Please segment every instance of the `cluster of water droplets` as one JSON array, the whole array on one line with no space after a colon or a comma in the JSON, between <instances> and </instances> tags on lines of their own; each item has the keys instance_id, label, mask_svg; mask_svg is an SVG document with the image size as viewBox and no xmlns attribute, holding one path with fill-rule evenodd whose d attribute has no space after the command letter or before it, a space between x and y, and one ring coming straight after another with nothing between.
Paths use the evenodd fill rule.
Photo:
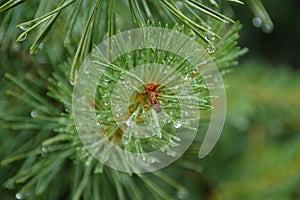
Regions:
<instances>
[{"instance_id":1,"label":"cluster of water droplets","mask_svg":"<svg viewBox=\"0 0 300 200\"><path fill-rule=\"evenodd\" d=\"M216 49L214 43L214 42L216 38L216 34L212 31L210 25L209 27L208 25L207 30L205 33L205 38L208 42L208 44L207 49L206 49L209 54L210 54L214 53Z\"/></svg>"},{"instance_id":2,"label":"cluster of water droplets","mask_svg":"<svg viewBox=\"0 0 300 200\"><path fill-rule=\"evenodd\" d=\"M168 85L164 88L168 88L178 95L171 94L170 101L159 100L162 107L162 111L158 112L149 106L143 107L143 105L135 105L135 110L129 111L129 107L136 103L132 100L148 94L143 93L144 88L142 84L127 73L121 75L118 82L115 86L113 93L111 96L112 102L111 107L114 118L120 128L124 133L121 140L124 145L129 145L136 146L135 142L136 138L147 138L151 141L152 139L152 148L163 152L168 156L173 157L177 156L177 152L171 149L178 146L182 138L176 136L176 132L182 128L190 126L190 117L196 113L197 107L189 104L185 105L186 101L192 94L188 85L193 79L193 71L174 77L170 76L171 72L166 66L153 66L144 66L139 69L135 69L130 72L148 83L156 82L160 84L163 79ZM149 164L153 159L148 158L147 156L139 159L139 155L136 159ZM176 99L181 96L186 97L182 99ZM141 146L140 152L144 151ZM169 77L165 79L167 73ZM163 94L160 98L164 99ZM192 102L192 98L188 101ZM157 143L162 143L159 145L155 144ZM144 156L144 154L140 154L140 156ZM154 142L159 140L161 142ZM150 73L151 71L154 75Z\"/></svg>"},{"instance_id":3,"label":"cluster of water droplets","mask_svg":"<svg viewBox=\"0 0 300 200\"><path fill-rule=\"evenodd\" d=\"M258 28L262 28L262 30L266 33L271 33L273 30L273 25L271 21L269 22L267 21L266 23L262 18L258 17L254 17L252 20L252 22L253 26Z\"/></svg>"},{"instance_id":4,"label":"cluster of water droplets","mask_svg":"<svg viewBox=\"0 0 300 200\"><path fill-rule=\"evenodd\" d=\"M85 115L89 117L79 117L76 123L82 140L95 157L105 164L126 171L122 163L115 163L112 158L116 155L124 156L134 165L139 165L138 162L145 166L150 165L154 167L165 166L182 155L192 142L198 131L200 104L205 104L201 88L205 88L202 82L200 68L206 68L209 61L207 57L216 50L214 46L199 48L192 38L182 38L177 45L169 41L179 40L177 31L165 39L166 43L160 46L167 50L161 50L155 46L157 42L153 34L149 38L145 37L151 46L138 48L131 53L121 51L121 57L112 58L112 63L105 63L106 59L93 61L99 57L93 56L81 69L79 76L85 80L99 72L95 80L87 81L87 85L97 85L91 88L90 93L96 91L95 95L81 100L83 112L76 107L75 111L84 116L84 110L95 112L97 115ZM84 125L79 124L86 118L94 119L91 130L87 131ZM209 29L206 34L206 40L213 44L217 36ZM81 87L76 94L75 102L83 97L85 87ZM181 189L178 193L183 199L186 195L185 190ZM99 138L91 139L91 135L99 131ZM99 63L94 71L89 63L95 63ZM125 41L119 49L123 50L128 48ZM163 38L163 31L156 34ZM151 167L141 171L153 171ZM135 37L136 41L142 37ZM94 111L88 107L95 107ZM164 39L159 39L162 43ZM120 52L116 52L112 57ZM153 85L157 85L156 89Z\"/></svg>"}]
</instances>

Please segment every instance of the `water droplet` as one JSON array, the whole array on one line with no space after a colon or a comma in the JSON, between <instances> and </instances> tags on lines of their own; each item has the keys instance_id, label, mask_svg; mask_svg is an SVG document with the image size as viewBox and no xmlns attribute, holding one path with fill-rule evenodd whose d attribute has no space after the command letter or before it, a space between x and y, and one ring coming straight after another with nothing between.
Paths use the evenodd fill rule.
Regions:
<instances>
[{"instance_id":1,"label":"water droplet","mask_svg":"<svg viewBox=\"0 0 300 200\"><path fill-rule=\"evenodd\" d=\"M262 20L260 18L256 17L255 16L252 20L252 22L253 26L257 27L261 27L262 23Z\"/></svg>"},{"instance_id":2,"label":"water droplet","mask_svg":"<svg viewBox=\"0 0 300 200\"><path fill-rule=\"evenodd\" d=\"M213 82L216 83L220 82L219 81L217 78L213 78Z\"/></svg>"},{"instance_id":3,"label":"water droplet","mask_svg":"<svg viewBox=\"0 0 300 200\"><path fill-rule=\"evenodd\" d=\"M38 47L39 49L43 49L45 45L43 44L45 43L40 43Z\"/></svg>"},{"instance_id":4,"label":"water droplet","mask_svg":"<svg viewBox=\"0 0 300 200\"><path fill-rule=\"evenodd\" d=\"M182 139L176 136L175 137L174 135L173 140L176 141L180 142L181 140Z\"/></svg>"},{"instance_id":5,"label":"water droplet","mask_svg":"<svg viewBox=\"0 0 300 200\"><path fill-rule=\"evenodd\" d=\"M177 120L173 122L173 126L176 128L180 128L182 125L180 121L178 120Z\"/></svg>"},{"instance_id":6,"label":"water droplet","mask_svg":"<svg viewBox=\"0 0 300 200\"><path fill-rule=\"evenodd\" d=\"M78 71L76 70L74 74L74 78L73 76L71 77L69 82L70 82L71 85L77 84Z\"/></svg>"},{"instance_id":7,"label":"water droplet","mask_svg":"<svg viewBox=\"0 0 300 200\"><path fill-rule=\"evenodd\" d=\"M187 75L183 75L185 76L182 76L183 81L184 80L188 80L188 76Z\"/></svg>"},{"instance_id":8,"label":"water droplet","mask_svg":"<svg viewBox=\"0 0 300 200\"><path fill-rule=\"evenodd\" d=\"M199 66L207 64L208 60L204 60L202 61L197 65ZM199 72L198 68L197 69Z\"/></svg>"},{"instance_id":9,"label":"water droplet","mask_svg":"<svg viewBox=\"0 0 300 200\"><path fill-rule=\"evenodd\" d=\"M128 119L127 119L125 123L127 126L131 126L132 122L132 119L130 118Z\"/></svg>"},{"instance_id":10,"label":"water droplet","mask_svg":"<svg viewBox=\"0 0 300 200\"><path fill-rule=\"evenodd\" d=\"M41 155L42 157L46 157L48 154L48 148L45 146L44 145L41 149Z\"/></svg>"},{"instance_id":11,"label":"water droplet","mask_svg":"<svg viewBox=\"0 0 300 200\"><path fill-rule=\"evenodd\" d=\"M199 71L198 67L194 67L193 70L194 75L195 74L199 72Z\"/></svg>"},{"instance_id":12,"label":"water droplet","mask_svg":"<svg viewBox=\"0 0 300 200\"><path fill-rule=\"evenodd\" d=\"M125 81L124 77L122 75L119 79L121 83L124 83Z\"/></svg>"},{"instance_id":13,"label":"water droplet","mask_svg":"<svg viewBox=\"0 0 300 200\"><path fill-rule=\"evenodd\" d=\"M31 23L29 22L25 23L24 23L20 26L19 27L20 29L24 31L28 30L31 26Z\"/></svg>"},{"instance_id":14,"label":"water droplet","mask_svg":"<svg viewBox=\"0 0 300 200\"><path fill-rule=\"evenodd\" d=\"M190 121L185 121L183 124L187 126L190 126Z\"/></svg>"},{"instance_id":15,"label":"water droplet","mask_svg":"<svg viewBox=\"0 0 300 200\"><path fill-rule=\"evenodd\" d=\"M178 189L177 193L177 197L180 199L187 199L188 197L188 193L187 189L182 187L183 188Z\"/></svg>"},{"instance_id":16,"label":"water droplet","mask_svg":"<svg viewBox=\"0 0 300 200\"><path fill-rule=\"evenodd\" d=\"M216 1L214 0L210 0L210 3L215 6L218 7L218 5Z\"/></svg>"},{"instance_id":17,"label":"water droplet","mask_svg":"<svg viewBox=\"0 0 300 200\"><path fill-rule=\"evenodd\" d=\"M184 5L182 2L178 1L176 1L176 4L179 9L182 9Z\"/></svg>"},{"instance_id":18,"label":"water droplet","mask_svg":"<svg viewBox=\"0 0 300 200\"><path fill-rule=\"evenodd\" d=\"M18 38L18 41L21 42L26 40L27 36L27 34L23 34L25 35L22 35L22 37Z\"/></svg>"},{"instance_id":19,"label":"water droplet","mask_svg":"<svg viewBox=\"0 0 300 200\"><path fill-rule=\"evenodd\" d=\"M45 145L43 148L42 146L42 152L46 153L47 151L48 153L48 149Z\"/></svg>"},{"instance_id":20,"label":"water droplet","mask_svg":"<svg viewBox=\"0 0 300 200\"><path fill-rule=\"evenodd\" d=\"M18 199L20 199L24 198L24 195L20 194L22 193L18 193L14 196Z\"/></svg>"},{"instance_id":21,"label":"water droplet","mask_svg":"<svg viewBox=\"0 0 300 200\"><path fill-rule=\"evenodd\" d=\"M83 70L85 74L89 74L90 72L88 68L88 66L85 66Z\"/></svg>"},{"instance_id":22,"label":"water droplet","mask_svg":"<svg viewBox=\"0 0 300 200\"><path fill-rule=\"evenodd\" d=\"M271 24L272 25L268 24L264 24L262 27L263 32L266 33L271 33L273 30L273 25Z\"/></svg>"},{"instance_id":23,"label":"water droplet","mask_svg":"<svg viewBox=\"0 0 300 200\"><path fill-rule=\"evenodd\" d=\"M189 112L187 111L182 112L184 113L184 116L189 116Z\"/></svg>"},{"instance_id":24,"label":"water droplet","mask_svg":"<svg viewBox=\"0 0 300 200\"><path fill-rule=\"evenodd\" d=\"M162 138L162 134L160 128L157 128L153 130L153 136L154 134L157 138L161 139Z\"/></svg>"},{"instance_id":25,"label":"water droplet","mask_svg":"<svg viewBox=\"0 0 300 200\"><path fill-rule=\"evenodd\" d=\"M215 47L213 46L215 45L209 44L207 48L207 52L210 54L215 52Z\"/></svg>"},{"instance_id":26,"label":"water droplet","mask_svg":"<svg viewBox=\"0 0 300 200\"><path fill-rule=\"evenodd\" d=\"M166 122L166 124L171 122L172 121L168 118L167 117L164 121L165 124Z\"/></svg>"},{"instance_id":27,"label":"water droplet","mask_svg":"<svg viewBox=\"0 0 300 200\"><path fill-rule=\"evenodd\" d=\"M211 32L212 31L207 31L205 37L206 39L210 41L214 41L215 39L215 33Z\"/></svg>"},{"instance_id":28,"label":"water droplet","mask_svg":"<svg viewBox=\"0 0 300 200\"><path fill-rule=\"evenodd\" d=\"M174 157L178 154L174 151L168 151L166 154L169 156Z\"/></svg>"},{"instance_id":29,"label":"water droplet","mask_svg":"<svg viewBox=\"0 0 300 200\"><path fill-rule=\"evenodd\" d=\"M32 111L31 113L31 117L34 118L36 118L38 115L36 111Z\"/></svg>"},{"instance_id":30,"label":"water droplet","mask_svg":"<svg viewBox=\"0 0 300 200\"><path fill-rule=\"evenodd\" d=\"M178 93L181 95L183 95L187 93L187 89L186 88L182 88L180 92Z\"/></svg>"}]
</instances>

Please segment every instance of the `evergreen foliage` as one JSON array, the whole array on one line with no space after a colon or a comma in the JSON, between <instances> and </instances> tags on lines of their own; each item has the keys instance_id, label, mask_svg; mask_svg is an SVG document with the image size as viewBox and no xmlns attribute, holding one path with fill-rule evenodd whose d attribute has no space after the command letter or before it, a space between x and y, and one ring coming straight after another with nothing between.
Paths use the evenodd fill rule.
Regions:
<instances>
[{"instance_id":1,"label":"evergreen foliage","mask_svg":"<svg viewBox=\"0 0 300 200\"><path fill-rule=\"evenodd\" d=\"M76 131L72 114L72 92L75 75L84 59L95 45L118 32L137 27L154 26L169 27L187 34L207 48L207 52L223 74L231 70L237 63L237 58L248 51L237 46L238 35L241 25L231 19L232 15L231 5L243 2L232 0L228 1L160 0L154 1L140 0L116 1L112 0L80 1L82 0L36 1L10 0L0 2L0 42L1 46L0 63L1 86L0 142L1 172L0 181L5 188L0 194L5 200L14 196L18 199L140 199L183 199L220 198L224 196L238 199L239 195L248 195L247 190L240 187L236 193L227 193L227 188L236 187L236 184L225 184L229 179L223 176L219 166L231 173L230 165L226 167L227 160L234 159L241 163L241 170L252 161L241 158L241 147L237 145L216 157L216 163L211 157L200 161L197 155L202 137L197 138L184 156L170 166L162 170L144 174L123 173L107 167L90 155L82 143ZM263 89L259 94L259 88L247 83L228 95L235 106L230 107L234 114L229 115L230 126L227 131L245 131L249 129L251 120L264 121L253 116L266 112L254 108L259 104L266 104L272 109L282 104L265 97ZM289 105L297 106L296 97L283 92L287 106L281 109L289 118L275 121L281 126L291 120L296 120L296 115ZM249 98L240 100L238 95L244 87L261 95L261 99ZM234 145L235 140L229 136L224 137L225 142L216 149L215 156L226 145ZM238 181L249 180L245 185L251 184L251 173L246 176L240 176ZM240 73L241 76L251 72L262 73L263 69L256 68ZM258 17L264 16L264 23L269 23L265 10L261 9ZM290 149L291 153L286 159L292 164L298 160L293 160L294 151ZM229 85L240 85L239 81L233 76L228 78L233 83ZM249 1L253 9L260 8L261 4L253 1ZM291 194L290 188L282 189L284 198ZM277 93L281 86L270 88L271 95ZM270 144L270 151L264 152L266 156L277 150ZM253 198L263 197L258 188ZM136 63L141 61L141 56L136 56L134 61L125 61ZM199 132L208 125L203 121ZM290 176L297 174L291 166ZM296 140L290 143L295 149L297 144ZM254 137L250 149L257 142ZM261 82L273 81L268 77ZM289 71L284 71L287 77L291 75ZM166 52L155 52L154 56L159 53L166 54ZM266 170L262 163L261 170ZM12 42L16 38L18 44ZM27 55L28 51L35 55ZM299 130L297 126L291 130ZM282 85L287 82L282 79ZM21 32L14 27L21 28ZM209 108L204 105L203 110ZM236 115L240 121L236 122ZM278 132L278 138L282 133ZM253 176L259 172L253 172Z\"/></svg>"}]
</instances>

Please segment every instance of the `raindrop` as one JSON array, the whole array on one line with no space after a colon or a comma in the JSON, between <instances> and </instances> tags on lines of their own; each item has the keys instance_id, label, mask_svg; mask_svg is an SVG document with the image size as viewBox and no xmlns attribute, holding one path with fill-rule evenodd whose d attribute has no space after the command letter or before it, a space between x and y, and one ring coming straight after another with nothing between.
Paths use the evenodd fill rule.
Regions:
<instances>
[{"instance_id":1,"label":"raindrop","mask_svg":"<svg viewBox=\"0 0 300 200\"><path fill-rule=\"evenodd\" d=\"M198 64L199 66L207 64L208 60L204 60L202 61ZM197 69L198 71L198 68Z\"/></svg>"},{"instance_id":2,"label":"raindrop","mask_svg":"<svg viewBox=\"0 0 300 200\"><path fill-rule=\"evenodd\" d=\"M182 88L180 92L178 93L181 95L183 95L187 93L187 92L186 88Z\"/></svg>"},{"instance_id":3,"label":"raindrop","mask_svg":"<svg viewBox=\"0 0 300 200\"><path fill-rule=\"evenodd\" d=\"M40 43L38 47L40 48L38 49L43 49L45 45L43 44L45 43Z\"/></svg>"},{"instance_id":4,"label":"raindrop","mask_svg":"<svg viewBox=\"0 0 300 200\"><path fill-rule=\"evenodd\" d=\"M205 37L206 39L210 41L214 41L215 39L215 33L211 32L212 31L207 31Z\"/></svg>"},{"instance_id":5,"label":"raindrop","mask_svg":"<svg viewBox=\"0 0 300 200\"><path fill-rule=\"evenodd\" d=\"M187 116L189 116L189 112L188 111L184 111L184 115Z\"/></svg>"},{"instance_id":6,"label":"raindrop","mask_svg":"<svg viewBox=\"0 0 300 200\"><path fill-rule=\"evenodd\" d=\"M194 67L193 69L193 73L195 73L195 74L199 72L199 71L198 67Z\"/></svg>"},{"instance_id":7,"label":"raindrop","mask_svg":"<svg viewBox=\"0 0 300 200\"><path fill-rule=\"evenodd\" d=\"M74 75L74 79L73 77L71 77L69 82L70 82L71 85L77 84L78 71L76 70Z\"/></svg>"},{"instance_id":8,"label":"raindrop","mask_svg":"<svg viewBox=\"0 0 300 200\"><path fill-rule=\"evenodd\" d=\"M88 70L88 66L85 66L83 70L85 74L89 74L91 72Z\"/></svg>"},{"instance_id":9,"label":"raindrop","mask_svg":"<svg viewBox=\"0 0 300 200\"><path fill-rule=\"evenodd\" d=\"M129 140L127 138L123 137L122 136L122 140L121 140L124 145L125 145L129 144Z\"/></svg>"},{"instance_id":10,"label":"raindrop","mask_svg":"<svg viewBox=\"0 0 300 200\"><path fill-rule=\"evenodd\" d=\"M182 139L176 136L175 137L174 135L173 140L176 141L180 142L181 140Z\"/></svg>"},{"instance_id":11,"label":"raindrop","mask_svg":"<svg viewBox=\"0 0 300 200\"><path fill-rule=\"evenodd\" d=\"M165 146L160 149L162 153L163 152L164 152L170 148L167 146Z\"/></svg>"},{"instance_id":12,"label":"raindrop","mask_svg":"<svg viewBox=\"0 0 300 200\"><path fill-rule=\"evenodd\" d=\"M41 149L41 154L44 158L45 157L48 155L48 148L45 146L44 145Z\"/></svg>"},{"instance_id":13,"label":"raindrop","mask_svg":"<svg viewBox=\"0 0 300 200\"><path fill-rule=\"evenodd\" d=\"M262 20L260 18L256 17L255 16L252 20L252 22L253 26L257 27L261 27L262 23Z\"/></svg>"},{"instance_id":14,"label":"raindrop","mask_svg":"<svg viewBox=\"0 0 300 200\"><path fill-rule=\"evenodd\" d=\"M170 123L172 121L168 118L167 117L164 121L164 123Z\"/></svg>"},{"instance_id":15,"label":"raindrop","mask_svg":"<svg viewBox=\"0 0 300 200\"><path fill-rule=\"evenodd\" d=\"M189 126L190 126L190 121L186 121L185 120L184 125Z\"/></svg>"},{"instance_id":16,"label":"raindrop","mask_svg":"<svg viewBox=\"0 0 300 200\"><path fill-rule=\"evenodd\" d=\"M104 80L103 84L106 86L107 86L109 85L108 81L109 82L108 80Z\"/></svg>"},{"instance_id":17,"label":"raindrop","mask_svg":"<svg viewBox=\"0 0 300 200\"><path fill-rule=\"evenodd\" d=\"M184 80L188 80L188 76L187 75L183 75L185 76L182 76L183 81Z\"/></svg>"},{"instance_id":18,"label":"raindrop","mask_svg":"<svg viewBox=\"0 0 300 200\"><path fill-rule=\"evenodd\" d=\"M109 96L109 94L105 92L103 92L102 97L104 97L104 98Z\"/></svg>"},{"instance_id":19,"label":"raindrop","mask_svg":"<svg viewBox=\"0 0 300 200\"><path fill-rule=\"evenodd\" d=\"M28 30L31 26L31 23L29 22L25 23L24 23L20 26L19 27L20 29L24 31Z\"/></svg>"},{"instance_id":20,"label":"raindrop","mask_svg":"<svg viewBox=\"0 0 300 200\"><path fill-rule=\"evenodd\" d=\"M266 24L265 23L262 27L263 32L266 33L271 33L273 30L273 25Z\"/></svg>"},{"instance_id":21,"label":"raindrop","mask_svg":"<svg viewBox=\"0 0 300 200\"><path fill-rule=\"evenodd\" d=\"M132 119L130 118L128 120L127 119L125 123L127 126L131 126L132 123Z\"/></svg>"},{"instance_id":22,"label":"raindrop","mask_svg":"<svg viewBox=\"0 0 300 200\"><path fill-rule=\"evenodd\" d=\"M36 111L32 111L31 113L31 117L34 118L36 118L38 115Z\"/></svg>"},{"instance_id":23,"label":"raindrop","mask_svg":"<svg viewBox=\"0 0 300 200\"><path fill-rule=\"evenodd\" d=\"M207 52L210 54L215 52L215 48L214 45L210 44L209 45L207 48Z\"/></svg>"},{"instance_id":24,"label":"raindrop","mask_svg":"<svg viewBox=\"0 0 300 200\"><path fill-rule=\"evenodd\" d=\"M178 1L177 0L176 4L179 9L182 9L184 5L182 2Z\"/></svg>"},{"instance_id":25,"label":"raindrop","mask_svg":"<svg viewBox=\"0 0 300 200\"><path fill-rule=\"evenodd\" d=\"M48 152L48 148L44 146L43 148L42 146L42 152L44 152L44 153Z\"/></svg>"},{"instance_id":26,"label":"raindrop","mask_svg":"<svg viewBox=\"0 0 300 200\"><path fill-rule=\"evenodd\" d=\"M137 156L136 157L136 161L143 163L145 163L146 159L144 155L142 154Z\"/></svg>"},{"instance_id":27,"label":"raindrop","mask_svg":"<svg viewBox=\"0 0 300 200\"><path fill-rule=\"evenodd\" d=\"M178 120L177 120L173 122L173 126L176 128L180 128L182 125L180 121Z\"/></svg>"},{"instance_id":28,"label":"raindrop","mask_svg":"<svg viewBox=\"0 0 300 200\"><path fill-rule=\"evenodd\" d=\"M214 0L210 0L210 3L215 6L218 7L218 5L216 1Z\"/></svg>"},{"instance_id":29,"label":"raindrop","mask_svg":"<svg viewBox=\"0 0 300 200\"><path fill-rule=\"evenodd\" d=\"M168 151L166 154L169 156L174 157L178 154L174 151Z\"/></svg>"},{"instance_id":30,"label":"raindrop","mask_svg":"<svg viewBox=\"0 0 300 200\"><path fill-rule=\"evenodd\" d=\"M153 130L154 134L152 135L156 135L157 138L161 139L162 138L162 134L160 128L156 128Z\"/></svg>"},{"instance_id":31,"label":"raindrop","mask_svg":"<svg viewBox=\"0 0 300 200\"><path fill-rule=\"evenodd\" d=\"M14 196L18 199L21 199L25 196L20 193L18 193Z\"/></svg>"},{"instance_id":32,"label":"raindrop","mask_svg":"<svg viewBox=\"0 0 300 200\"><path fill-rule=\"evenodd\" d=\"M124 83L125 81L123 76L122 75L119 79L121 83Z\"/></svg>"},{"instance_id":33,"label":"raindrop","mask_svg":"<svg viewBox=\"0 0 300 200\"><path fill-rule=\"evenodd\" d=\"M150 163L155 163L157 161L153 158L150 158Z\"/></svg>"},{"instance_id":34,"label":"raindrop","mask_svg":"<svg viewBox=\"0 0 300 200\"><path fill-rule=\"evenodd\" d=\"M187 189L182 187L183 188L178 189L177 193L177 197L180 199L187 199L188 197L188 193Z\"/></svg>"},{"instance_id":35,"label":"raindrop","mask_svg":"<svg viewBox=\"0 0 300 200\"><path fill-rule=\"evenodd\" d=\"M178 143L174 142L173 139L170 139L169 142L170 147L174 147L178 146Z\"/></svg>"},{"instance_id":36,"label":"raindrop","mask_svg":"<svg viewBox=\"0 0 300 200\"><path fill-rule=\"evenodd\" d=\"M22 35L22 37L18 38L18 41L21 42L26 40L27 36L27 34L23 34L25 35Z\"/></svg>"}]
</instances>

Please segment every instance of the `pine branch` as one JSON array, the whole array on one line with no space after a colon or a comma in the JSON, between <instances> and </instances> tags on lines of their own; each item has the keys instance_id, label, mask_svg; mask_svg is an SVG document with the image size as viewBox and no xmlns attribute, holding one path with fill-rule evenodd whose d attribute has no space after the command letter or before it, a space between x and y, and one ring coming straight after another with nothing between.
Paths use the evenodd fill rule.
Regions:
<instances>
[{"instance_id":1,"label":"pine branch","mask_svg":"<svg viewBox=\"0 0 300 200\"><path fill-rule=\"evenodd\" d=\"M93 46L107 37L111 37L118 30L125 30L129 27L139 27L144 28L162 25L157 21L169 21L174 31L188 34L205 47L200 54L191 55L192 59L199 56L195 61L201 67L214 61L221 70L226 70L230 66L235 65L238 57L247 51L237 47L238 32L241 27L238 23L233 24L233 20L221 13L221 2L211 1L204 3L190 0L180 1L167 0L151 1L100 1L62 0L57 5L50 1L31 2L27 1L8 1L0 6L0 12L8 12L3 16L2 27L10 27L6 34L17 34L11 27L16 25L23 31L16 41L29 40L28 33L32 37L30 53L37 53L46 60L48 69L33 68L30 75L23 81L23 74L6 73L6 78L12 83L6 83L9 89L6 93L12 99L17 99L20 105L13 107L8 115L0 115L6 128L12 131L14 137L9 139L13 144L13 153L9 152L1 162L1 166L11 166L16 163L13 175L6 181L5 186L16 192L16 198L63 199L142 199L148 196L155 199L188 198L188 190L170 174L177 169L171 166L168 170L145 174L136 174L132 173L135 166L128 164L128 158L120 156L116 162L121 162L129 169L129 173L122 173L109 168L94 158L83 144L76 130L72 110L72 83L76 82L76 74L83 60L90 52ZM198 109L204 111L212 110L210 103L214 97L208 94L208 86L204 83L205 77L183 58L171 52L150 48L128 53L109 63L98 55L97 64L103 67L104 74L97 83L97 97L91 104L98 108L96 112L99 125L106 130L106 136L121 148L138 154L138 162L157 162L161 161L150 157L144 158L142 153L157 148L170 157L176 156L172 150L181 140L174 131L181 127L194 131L194 127L187 123L197 116L191 112L186 115L183 121L178 120L181 115L179 104L180 100L187 102L192 106L190 110ZM152 129L156 136L150 139L135 139L117 126L111 108L107 103L111 98L110 94L118 80L123 76L143 85L140 87L132 83L124 84L135 89L137 99L130 96L124 86L118 94L131 103L129 115L125 122L129 124L136 120L148 123L157 128L161 119L157 117L160 107L143 106L149 100L153 85L149 85L142 79L131 71L136 66L151 62L162 64L168 64L179 74L175 77L182 84L174 86L173 90L161 87L161 95L156 99L167 112L165 120L167 124L165 129ZM193 169L198 174L201 170L196 160L188 161L189 156L197 156L194 145L188 150L189 155L178 163L182 170L177 176L184 176L185 170ZM183 85L193 79L192 89L196 95L191 98L189 93L174 96L174 91L180 93ZM152 77L165 73L162 69L155 70L151 68L143 71L142 75ZM103 157L109 156L110 146L100 151ZM131 46L122 40L118 45L122 50ZM25 7L32 11L36 9L35 17L25 13ZM168 36L162 35L160 41L156 41L160 46L163 40L168 40ZM148 113L144 121L140 114L143 109ZM162 76L161 82L172 83L166 76ZM96 149L102 140L90 145ZM181 41L175 41L174 45L185 46ZM23 23L23 14L31 18ZM5 39L0 42L8 45L10 41ZM85 8L87 12L81 12L80 8ZM131 17L132 21L121 20ZM150 23L148 17L156 22ZM20 68L26 68L23 62ZM230 2L241 3L239 0ZM56 193L49 192L58 189ZM151 37L145 35L150 41Z\"/></svg>"}]
</instances>

